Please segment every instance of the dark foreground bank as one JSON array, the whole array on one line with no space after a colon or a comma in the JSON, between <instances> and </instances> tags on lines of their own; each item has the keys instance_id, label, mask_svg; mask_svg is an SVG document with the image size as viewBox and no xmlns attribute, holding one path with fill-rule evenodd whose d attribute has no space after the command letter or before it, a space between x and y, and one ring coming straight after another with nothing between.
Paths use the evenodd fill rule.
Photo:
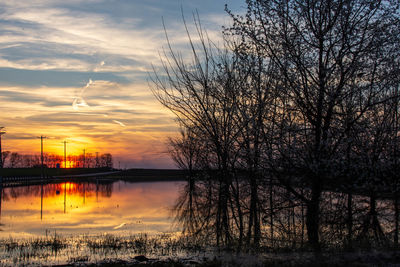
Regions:
<instances>
[{"instance_id":1,"label":"dark foreground bank","mask_svg":"<svg viewBox=\"0 0 400 267\"><path fill-rule=\"evenodd\" d=\"M170 169L129 169L125 170L106 168L44 168L43 172L45 177L66 176L85 175L89 175L97 173L108 173L112 172L117 173L121 176L156 177L156 176L163 177L170 177L181 176L185 174L182 170ZM0 170L0 175L5 178L10 177L26 177L30 176L33 177L38 176L39 178L42 174L42 168L4 168Z\"/></svg>"},{"instance_id":2,"label":"dark foreground bank","mask_svg":"<svg viewBox=\"0 0 400 267\"><path fill-rule=\"evenodd\" d=\"M8 168L4 169L0 169L0 176L3 187L10 187L24 185L50 183L65 181L81 182L97 180L108 181L124 180L131 182L146 182L169 181L181 181L185 179L185 172L181 170L167 169L134 169L122 170L106 168L81 168L65 169L45 168L43 176L40 168Z\"/></svg>"},{"instance_id":3,"label":"dark foreground bank","mask_svg":"<svg viewBox=\"0 0 400 267\"><path fill-rule=\"evenodd\" d=\"M165 266L169 267L192 266L207 267L216 266L238 266L321 266L325 267L336 266L400 266L400 251L396 249L383 248L377 249L361 249L352 251L336 250L325 251L318 255L310 251L288 250L273 250L267 249L255 252L236 252L229 250L219 250L206 242L201 245L183 235L169 234L160 234L152 236L144 234L125 236L108 235L90 236L86 235L68 236L60 236L55 232L42 237L17 240L12 238L0 240L0 266L102 266Z\"/></svg>"},{"instance_id":4,"label":"dark foreground bank","mask_svg":"<svg viewBox=\"0 0 400 267\"><path fill-rule=\"evenodd\" d=\"M128 261L122 260L113 260L96 263L88 263L78 262L61 265L57 265L58 267L75 266L86 266L91 267L98 266L103 267L126 266L133 266L137 267L142 266L171 267L185 267L189 266L204 267L217 267L264 266L270 266L274 267L283 266L298 266L302 267L311 266L331 267L336 266L400 266L400 253L397 251L373 251L346 252L336 253L326 253L318 256L308 253L281 253L261 255L253 255L249 254L245 255L230 254L224 253L214 255L213 257L200 259L195 257L177 258L161 259L151 258L141 255L135 257Z\"/></svg>"}]
</instances>

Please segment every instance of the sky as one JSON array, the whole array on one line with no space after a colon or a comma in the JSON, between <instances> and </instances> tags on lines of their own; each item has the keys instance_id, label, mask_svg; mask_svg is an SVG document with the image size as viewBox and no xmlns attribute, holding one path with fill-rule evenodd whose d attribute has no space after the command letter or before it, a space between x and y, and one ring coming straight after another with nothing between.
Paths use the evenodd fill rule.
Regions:
<instances>
[{"instance_id":1,"label":"sky","mask_svg":"<svg viewBox=\"0 0 400 267\"><path fill-rule=\"evenodd\" d=\"M162 21L164 20L169 38L174 48L184 54L188 53L186 37L182 21L182 9L187 23L191 24L193 12L198 12L203 25L207 30L212 39L219 40L222 25L229 25L230 19L224 10L225 4L236 13L244 9L244 1L236 0L78 0L9 0L0 2L0 126L5 127L7 133L2 136L2 149L23 154L40 154L40 136L45 135L44 152L63 155L63 141L67 140L67 154L82 154L84 149L89 153L111 153L114 158L114 166L124 168L175 168L174 164L166 150L166 138L176 136L179 130L172 113L160 105L152 94L149 85L153 65L155 69L160 68L160 54L166 43Z\"/></svg>"}]
</instances>

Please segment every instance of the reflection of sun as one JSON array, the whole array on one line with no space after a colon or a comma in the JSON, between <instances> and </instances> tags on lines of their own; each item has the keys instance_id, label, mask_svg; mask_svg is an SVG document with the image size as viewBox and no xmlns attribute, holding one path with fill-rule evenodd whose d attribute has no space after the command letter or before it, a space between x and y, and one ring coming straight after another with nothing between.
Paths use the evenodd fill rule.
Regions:
<instances>
[{"instance_id":1,"label":"reflection of sun","mask_svg":"<svg viewBox=\"0 0 400 267\"><path fill-rule=\"evenodd\" d=\"M76 189L76 184L74 183L67 182L62 184L61 185L62 190L73 191L74 191L75 187Z\"/></svg>"}]
</instances>

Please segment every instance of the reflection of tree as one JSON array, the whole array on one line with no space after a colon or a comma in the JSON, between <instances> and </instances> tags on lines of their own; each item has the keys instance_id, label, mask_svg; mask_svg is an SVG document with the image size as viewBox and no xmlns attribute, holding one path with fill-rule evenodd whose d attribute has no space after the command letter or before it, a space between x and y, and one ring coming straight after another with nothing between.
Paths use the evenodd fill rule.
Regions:
<instances>
[{"instance_id":1,"label":"reflection of tree","mask_svg":"<svg viewBox=\"0 0 400 267\"><path fill-rule=\"evenodd\" d=\"M61 193L65 191L70 195L75 195L84 196L82 195L90 196L94 194L99 193L104 197L111 197L113 190L113 182L101 182L97 183L85 182L66 182L68 183L47 184L43 186L43 197L51 197ZM41 197L41 185L29 185L31 186L26 186L6 188L3 189L3 201L9 201L10 198L17 199L22 196L26 196Z\"/></svg>"},{"instance_id":2,"label":"reflection of tree","mask_svg":"<svg viewBox=\"0 0 400 267\"><path fill-rule=\"evenodd\" d=\"M176 218L179 223L182 227L183 232L195 237L199 236L204 237L204 233L214 234L209 228L213 223L211 214L216 211L212 211L216 207L211 205L209 198L208 200L207 187L207 183L204 181L197 181L191 180L186 184L182 190L180 195L176 202L175 208L174 209L176 213Z\"/></svg>"}]
</instances>

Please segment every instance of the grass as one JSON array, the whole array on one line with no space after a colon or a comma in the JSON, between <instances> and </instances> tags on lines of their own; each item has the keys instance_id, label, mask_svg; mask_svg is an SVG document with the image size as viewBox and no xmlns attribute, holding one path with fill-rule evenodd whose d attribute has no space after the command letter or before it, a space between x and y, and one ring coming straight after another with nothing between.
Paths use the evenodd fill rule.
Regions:
<instances>
[{"instance_id":1,"label":"grass","mask_svg":"<svg viewBox=\"0 0 400 267\"><path fill-rule=\"evenodd\" d=\"M178 259L182 257L188 257L188 253L185 248L192 245L183 239L171 234L162 234L151 236L144 234L125 236L119 236L106 234L99 236L89 236L85 235L77 236L61 236L55 233L44 237L21 239L17 240L12 238L0 240L0 266L50 265L83 264L101 263L103 265L119 263L130 264L139 264L140 262L134 260L137 255L145 255L152 260L148 262L153 264L164 262L169 262L171 258Z\"/></svg>"},{"instance_id":2,"label":"grass","mask_svg":"<svg viewBox=\"0 0 400 267\"><path fill-rule=\"evenodd\" d=\"M16 240L11 238L0 240L0 266L29 266L33 265L46 266L157 266L175 267L188 266L204 267L231 266L320 266L328 267L333 266L383 266L400 264L400 250L385 251L326 252L316 257L313 253L296 251L292 252L248 254L241 254L230 252L219 252L209 246L195 246L189 238L172 234L162 234L154 235L140 234L128 236L105 235L95 236L82 235L78 236L61 236L56 233L43 237Z\"/></svg>"}]
</instances>

